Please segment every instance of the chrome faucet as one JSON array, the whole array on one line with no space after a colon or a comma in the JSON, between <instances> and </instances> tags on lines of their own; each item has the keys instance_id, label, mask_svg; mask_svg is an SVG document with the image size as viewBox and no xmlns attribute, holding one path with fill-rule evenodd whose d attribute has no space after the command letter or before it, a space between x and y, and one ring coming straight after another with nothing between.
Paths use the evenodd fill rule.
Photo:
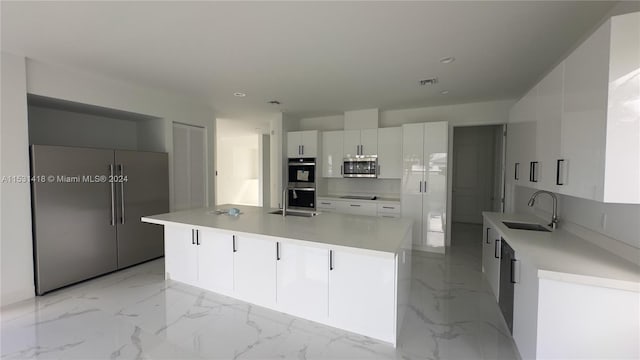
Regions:
<instances>
[{"instance_id":1,"label":"chrome faucet","mask_svg":"<svg viewBox=\"0 0 640 360\"><path fill-rule=\"evenodd\" d=\"M287 198L288 196L287 188L286 185L283 189L282 196L283 205L282 206L282 216L285 217L286 217Z\"/></svg>"},{"instance_id":2,"label":"chrome faucet","mask_svg":"<svg viewBox=\"0 0 640 360\"><path fill-rule=\"evenodd\" d=\"M545 193L551 196L553 201L553 210L551 222L551 223L547 225L549 226L553 229L557 229L558 224L557 207L557 198L555 194L551 192L543 190L539 190L535 192L534 192L530 198L528 202L528 206L532 207L534 206L536 197L540 194Z\"/></svg>"}]
</instances>

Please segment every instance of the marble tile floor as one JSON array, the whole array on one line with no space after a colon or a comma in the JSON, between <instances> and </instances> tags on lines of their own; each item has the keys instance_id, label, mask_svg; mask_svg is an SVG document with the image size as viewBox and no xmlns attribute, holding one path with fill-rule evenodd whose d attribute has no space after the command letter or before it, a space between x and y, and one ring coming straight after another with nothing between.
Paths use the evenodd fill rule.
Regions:
<instances>
[{"instance_id":1,"label":"marble tile floor","mask_svg":"<svg viewBox=\"0 0 640 360\"><path fill-rule=\"evenodd\" d=\"M418 252L414 253L412 290L410 303L397 348L372 339L252 305L210 292L163 279L163 258L1 309L1 359L45 358L66 359L296 359L517 359L516 350L495 301L481 272L481 225L455 224L453 231L453 246L447 256Z\"/></svg>"}]
</instances>

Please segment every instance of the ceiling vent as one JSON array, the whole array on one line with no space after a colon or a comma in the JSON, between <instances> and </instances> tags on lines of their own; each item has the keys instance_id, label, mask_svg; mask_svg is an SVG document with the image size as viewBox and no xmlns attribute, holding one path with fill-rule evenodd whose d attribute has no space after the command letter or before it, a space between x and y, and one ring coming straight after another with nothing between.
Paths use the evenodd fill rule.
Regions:
<instances>
[{"instance_id":1,"label":"ceiling vent","mask_svg":"<svg viewBox=\"0 0 640 360\"><path fill-rule=\"evenodd\" d=\"M272 100L267 102L270 104L275 105L280 105L281 103L281 102L276 100Z\"/></svg>"},{"instance_id":2,"label":"ceiling vent","mask_svg":"<svg viewBox=\"0 0 640 360\"><path fill-rule=\"evenodd\" d=\"M427 86L434 85L438 83L438 79L434 77L435 78L424 79L419 81L420 86Z\"/></svg>"}]
</instances>

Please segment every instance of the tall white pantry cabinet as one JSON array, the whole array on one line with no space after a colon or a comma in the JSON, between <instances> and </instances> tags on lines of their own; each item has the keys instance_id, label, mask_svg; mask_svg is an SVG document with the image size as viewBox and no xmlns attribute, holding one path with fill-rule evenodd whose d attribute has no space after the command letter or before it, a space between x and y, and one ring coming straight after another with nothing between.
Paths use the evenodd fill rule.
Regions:
<instances>
[{"instance_id":1,"label":"tall white pantry cabinet","mask_svg":"<svg viewBox=\"0 0 640 360\"><path fill-rule=\"evenodd\" d=\"M429 123L408 124L402 125L403 135L403 171L401 189L402 216L413 219L413 243L414 249L445 253L445 239L447 204L447 181L448 137L448 122L431 122Z\"/></svg>"}]
</instances>

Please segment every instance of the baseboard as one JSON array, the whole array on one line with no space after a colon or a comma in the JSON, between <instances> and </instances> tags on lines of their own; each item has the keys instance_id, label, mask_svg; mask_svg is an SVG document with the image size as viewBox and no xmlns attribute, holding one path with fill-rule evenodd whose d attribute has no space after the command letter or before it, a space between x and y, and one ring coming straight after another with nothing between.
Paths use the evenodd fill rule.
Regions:
<instances>
[{"instance_id":1,"label":"baseboard","mask_svg":"<svg viewBox=\"0 0 640 360\"><path fill-rule=\"evenodd\" d=\"M35 286L31 286L17 291L7 292L2 292L0 299L0 308L25 300L35 297Z\"/></svg>"}]
</instances>

